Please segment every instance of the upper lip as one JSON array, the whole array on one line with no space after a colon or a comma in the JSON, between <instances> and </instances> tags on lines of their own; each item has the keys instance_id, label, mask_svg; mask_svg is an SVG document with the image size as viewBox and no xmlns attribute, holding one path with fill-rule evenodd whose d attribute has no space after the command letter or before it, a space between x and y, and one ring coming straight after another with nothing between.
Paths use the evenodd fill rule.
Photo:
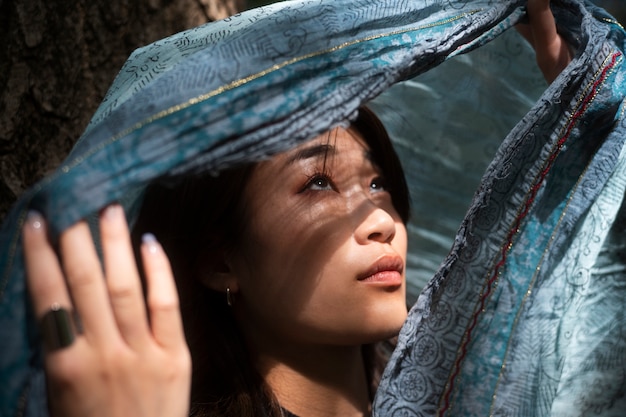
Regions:
<instances>
[{"instance_id":1,"label":"upper lip","mask_svg":"<svg viewBox=\"0 0 626 417\"><path fill-rule=\"evenodd\" d=\"M404 263L401 257L397 255L386 254L377 259L366 271L358 276L358 280L362 280L367 278L380 272L387 271L396 271L401 274L404 269Z\"/></svg>"}]
</instances>

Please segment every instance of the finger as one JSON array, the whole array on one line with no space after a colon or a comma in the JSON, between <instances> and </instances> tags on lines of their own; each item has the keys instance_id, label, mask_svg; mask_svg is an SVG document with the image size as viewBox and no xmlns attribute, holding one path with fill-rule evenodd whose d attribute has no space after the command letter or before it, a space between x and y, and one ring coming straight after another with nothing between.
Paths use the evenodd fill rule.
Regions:
<instances>
[{"instance_id":1,"label":"finger","mask_svg":"<svg viewBox=\"0 0 626 417\"><path fill-rule=\"evenodd\" d=\"M119 336L112 313L108 295L100 262L95 249L89 228L85 222L81 221L67 230L61 235L60 242L62 265L65 272L68 288L76 310L81 319L84 334L88 340L93 339L100 347L117 340Z\"/></svg>"},{"instance_id":2,"label":"finger","mask_svg":"<svg viewBox=\"0 0 626 417\"><path fill-rule=\"evenodd\" d=\"M66 308L71 308L71 303L62 272L58 259L48 240L45 222L41 215L35 212L29 212L23 230L23 242L27 284L37 318L41 318L53 305L58 304Z\"/></svg>"},{"instance_id":3,"label":"finger","mask_svg":"<svg viewBox=\"0 0 626 417\"><path fill-rule=\"evenodd\" d=\"M47 238L45 223L41 215L35 212L29 212L23 231L23 239L26 274L26 280L36 316L40 322L42 341L46 350L50 351L62 347L68 346L73 342L75 335L74 328L70 314L71 310L71 303L59 262L57 257Z\"/></svg>"},{"instance_id":4,"label":"finger","mask_svg":"<svg viewBox=\"0 0 626 417\"><path fill-rule=\"evenodd\" d=\"M128 228L122 207L118 205L111 205L104 210L101 217L100 226L107 286L114 316L120 332L122 336L130 346L138 347L149 340L149 335L147 319L141 284L133 252Z\"/></svg>"},{"instance_id":5,"label":"finger","mask_svg":"<svg viewBox=\"0 0 626 417\"><path fill-rule=\"evenodd\" d=\"M143 236L143 243L141 249L148 289L148 295L147 299L153 337L158 344L169 350L175 350L185 345L184 334L180 312L177 292L170 264L161 246L152 235L148 234Z\"/></svg>"}]
</instances>

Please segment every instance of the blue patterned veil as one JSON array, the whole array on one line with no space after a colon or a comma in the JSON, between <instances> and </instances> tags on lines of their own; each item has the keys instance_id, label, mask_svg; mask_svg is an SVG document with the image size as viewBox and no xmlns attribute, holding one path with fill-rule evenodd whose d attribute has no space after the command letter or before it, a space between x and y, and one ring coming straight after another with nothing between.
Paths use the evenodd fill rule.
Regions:
<instances>
[{"instance_id":1,"label":"blue patterned veil","mask_svg":"<svg viewBox=\"0 0 626 417\"><path fill-rule=\"evenodd\" d=\"M282 2L179 33L133 52L74 149L58 170L27 192L13 208L0 230L0 416L46 415L45 387L36 331L25 288L19 231L30 208L43 213L54 236L83 217L89 218L110 202L121 201L131 218L149 182L199 173L211 173L280 152L352 119L361 105L367 103L384 122L403 161L414 205L410 226L409 285L414 304L374 401L375 416L626 416L626 208L622 205L626 186L626 152L624 148L624 30L601 9L577 0L552 0L559 29L577 53L573 62L549 88L535 70L532 52L510 27L525 19L524 0L319 0Z\"/></svg>"}]
</instances>

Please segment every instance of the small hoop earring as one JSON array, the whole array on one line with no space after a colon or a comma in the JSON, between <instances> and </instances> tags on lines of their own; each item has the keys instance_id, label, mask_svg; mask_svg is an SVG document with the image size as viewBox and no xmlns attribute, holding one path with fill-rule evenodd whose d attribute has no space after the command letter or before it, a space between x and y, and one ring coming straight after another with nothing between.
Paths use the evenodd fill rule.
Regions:
<instances>
[{"instance_id":1,"label":"small hoop earring","mask_svg":"<svg viewBox=\"0 0 626 417\"><path fill-rule=\"evenodd\" d=\"M227 305L230 307L232 307L232 299L231 292L229 287L227 287L226 292L226 297Z\"/></svg>"}]
</instances>

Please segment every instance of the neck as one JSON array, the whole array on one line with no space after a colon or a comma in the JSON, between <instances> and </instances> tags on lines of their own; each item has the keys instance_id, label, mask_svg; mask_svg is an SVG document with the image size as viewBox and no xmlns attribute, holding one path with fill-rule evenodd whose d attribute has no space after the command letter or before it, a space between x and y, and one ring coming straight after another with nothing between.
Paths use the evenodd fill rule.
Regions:
<instances>
[{"instance_id":1,"label":"neck","mask_svg":"<svg viewBox=\"0 0 626 417\"><path fill-rule=\"evenodd\" d=\"M294 347L290 346L281 352L269 354L258 353L256 361L259 371L274 393L282 407L301 417L356 416L367 416L370 412L370 401L367 380L361 346L338 347L334 346Z\"/></svg>"}]
</instances>

